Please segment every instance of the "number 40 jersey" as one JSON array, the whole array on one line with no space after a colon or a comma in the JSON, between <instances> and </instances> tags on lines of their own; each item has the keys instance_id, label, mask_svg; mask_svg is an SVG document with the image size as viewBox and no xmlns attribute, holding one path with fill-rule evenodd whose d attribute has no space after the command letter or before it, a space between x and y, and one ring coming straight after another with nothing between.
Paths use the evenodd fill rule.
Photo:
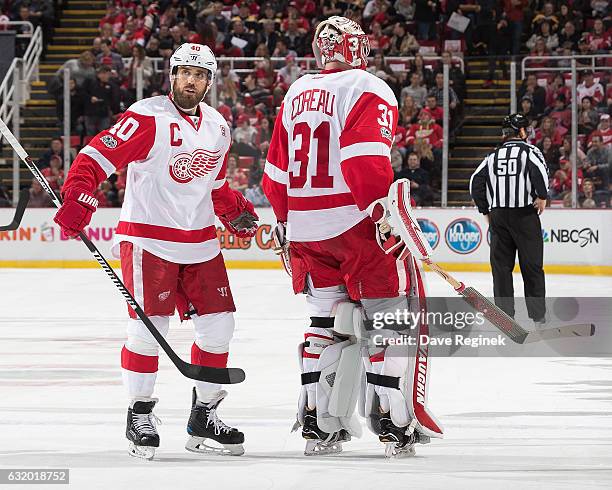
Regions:
<instances>
[{"instance_id":1,"label":"number 40 jersey","mask_svg":"<svg viewBox=\"0 0 612 490\"><path fill-rule=\"evenodd\" d=\"M285 97L276 121L265 167L263 187L278 220L288 223L288 240L300 242L312 242L332 238L345 232L368 216L366 209L375 200L387 195L393 176L390 160L390 151L398 121L398 103L387 83L362 69L345 70L325 70L317 74L305 75L292 84Z\"/></svg>"}]
</instances>

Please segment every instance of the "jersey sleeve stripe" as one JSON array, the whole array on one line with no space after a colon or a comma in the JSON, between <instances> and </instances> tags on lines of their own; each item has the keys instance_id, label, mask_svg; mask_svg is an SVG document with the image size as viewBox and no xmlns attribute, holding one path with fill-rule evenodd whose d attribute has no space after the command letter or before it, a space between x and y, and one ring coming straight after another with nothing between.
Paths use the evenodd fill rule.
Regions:
<instances>
[{"instance_id":1,"label":"jersey sleeve stripe","mask_svg":"<svg viewBox=\"0 0 612 490\"><path fill-rule=\"evenodd\" d=\"M542 177L545 187L548 192L548 180L547 169L546 165L543 161L538 155L539 151L538 152L532 151L530 154L530 159L539 171Z\"/></svg>"},{"instance_id":2,"label":"jersey sleeve stripe","mask_svg":"<svg viewBox=\"0 0 612 490\"><path fill-rule=\"evenodd\" d=\"M115 173L116 169L115 165L114 165L96 149L90 145L86 145L80 152L80 154L87 155L101 167L105 173L107 177Z\"/></svg>"},{"instance_id":3,"label":"jersey sleeve stripe","mask_svg":"<svg viewBox=\"0 0 612 490\"><path fill-rule=\"evenodd\" d=\"M291 211L304 211L321 210L346 206L355 205L355 201L352 193L348 192L348 193L302 197L294 197L290 196L287 198L288 202L288 209Z\"/></svg>"},{"instance_id":4,"label":"jersey sleeve stripe","mask_svg":"<svg viewBox=\"0 0 612 490\"><path fill-rule=\"evenodd\" d=\"M359 143L355 143L340 149L341 162L353 157L364 156L384 156L390 159L390 149L386 144L379 142L363 142Z\"/></svg>"},{"instance_id":5,"label":"jersey sleeve stripe","mask_svg":"<svg viewBox=\"0 0 612 490\"><path fill-rule=\"evenodd\" d=\"M280 184L287 185L288 183L288 172L281 169L275 165L268 161L266 161L264 172L270 179Z\"/></svg>"}]
</instances>

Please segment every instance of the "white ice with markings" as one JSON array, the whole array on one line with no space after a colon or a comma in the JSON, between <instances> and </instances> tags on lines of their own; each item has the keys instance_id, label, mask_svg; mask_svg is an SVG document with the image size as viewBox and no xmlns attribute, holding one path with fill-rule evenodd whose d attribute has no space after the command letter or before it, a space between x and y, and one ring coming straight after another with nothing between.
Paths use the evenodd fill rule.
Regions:
<instances>
[{"instance_id":1,"label":"white ice with markings","mask_svg":"<svg viewBox=\"0 0 612 490\"><path fill-rule=\"evenodd\" d=\"M346 445L342 455L314 459L303 456L304 440L289 432L294 420L299 379L295 354L307 322L303 297L291 295L288 279L281 270L230 270L230 278L237 306L237 328L229 363L246 369L247 381L232 387L219 412L222 419L246 432L244 457L201 457L184 451L192 383L181 376L162 353L156 393L160 400L155 412L164 423L159 427L161 444L152 463L128 457L124 435L127 401L121 382L119 360L124 337L126 306L102 270L2 270L0 333L0 468L71 468L69 488L88 489L342 489L438 488L451 489L611 488L612 484L612 359L576 358L433 358L429 390L430 408L445 427L445 438L419 447L415 458L388 461L383 456L383 447L371 433ZM612 277L548 275L547 294L558 296L590 295L612 296ZM171 345L187 359L193 337L190 324L173 319L169 339ZM490 274L456 273L466 282L490 296L492 288ZM452 295L445 282L428 273L431 295ZM516 291L522 291L520 276L515 276Z\"/></svg>"}]
</instances>

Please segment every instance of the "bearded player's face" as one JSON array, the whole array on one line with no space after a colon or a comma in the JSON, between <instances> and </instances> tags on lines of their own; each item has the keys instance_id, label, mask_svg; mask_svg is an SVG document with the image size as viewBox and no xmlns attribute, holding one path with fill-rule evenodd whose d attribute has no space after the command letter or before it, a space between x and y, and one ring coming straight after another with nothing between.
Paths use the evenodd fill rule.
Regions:
<instances>
[{"instance_id":1,"label":"bearded player's face","mask_svg":"<svg viewBox=\"0 0 612 490\"><path fill-rule=\"evenodd\" d=\"M176 103L179 107L188 110L195 108L203 98L205 94L208 81L208 70L196 67L182 66L177 68L176 76L173 83L173 96Z\"/></svg>"}]
</instances>

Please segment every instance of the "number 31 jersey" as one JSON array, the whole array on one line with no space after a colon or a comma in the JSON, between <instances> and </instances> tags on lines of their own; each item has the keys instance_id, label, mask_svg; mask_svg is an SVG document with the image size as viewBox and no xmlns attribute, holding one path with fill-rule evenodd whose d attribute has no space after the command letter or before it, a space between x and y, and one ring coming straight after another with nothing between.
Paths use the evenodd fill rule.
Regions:
<instances>
[{"instance_id":1,"label":"number 31 jersey","mask_svg":"<svg viewBox=\"0 0 612 490\"><path fill-rule=\"evenodd\" d=\"M263 187L278 220L288 222L288 240L305 242L320 241L338 236L367 217L366 209L374 200L386 196L393 177L390 161L390 151L398 119L398 105L394 94L384 81L363 70L351 69L342 71L330 70L304 76L296 81L288 90L276 120L264 172Z\"/></svg>"}]
</instances>

